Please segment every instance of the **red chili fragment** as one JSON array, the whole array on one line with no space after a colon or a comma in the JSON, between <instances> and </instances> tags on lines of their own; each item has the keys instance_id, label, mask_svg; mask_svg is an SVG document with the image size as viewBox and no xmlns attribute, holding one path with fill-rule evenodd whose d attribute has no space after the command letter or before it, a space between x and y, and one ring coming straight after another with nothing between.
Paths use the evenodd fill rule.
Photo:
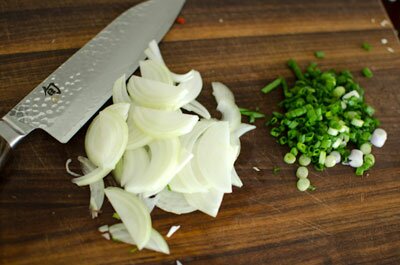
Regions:
<instances>
[{"instance_id":1,"label":"red chili fragment","mask_svg":"<svg viewBox=\"0 0 400 265\"><path fill-rule=\"evenodd\" d=\"M177 18L176 21L178 24L185 24L186 23L186 19L185 18L180 16L180 17Z\"/></svg>"}]
</instances>

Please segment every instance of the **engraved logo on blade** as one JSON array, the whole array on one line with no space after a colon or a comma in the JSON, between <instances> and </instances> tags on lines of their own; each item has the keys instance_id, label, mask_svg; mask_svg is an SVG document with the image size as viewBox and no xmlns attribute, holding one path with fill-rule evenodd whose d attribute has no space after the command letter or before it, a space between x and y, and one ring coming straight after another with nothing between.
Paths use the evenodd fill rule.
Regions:
<instances>
[{"instance_id":1,"label":"engraved logo on blade","mask_svg":"<svg viewBox=\"0 0 400 265\"><path fill-rule=\"evenodd\" d=\"M46 87L44 86L42 87L44 91L46 97L48 95L51 96L52 96L56 94L61 94L61 91L53 82L51 83Z\"/></svg>"}]
</instances>

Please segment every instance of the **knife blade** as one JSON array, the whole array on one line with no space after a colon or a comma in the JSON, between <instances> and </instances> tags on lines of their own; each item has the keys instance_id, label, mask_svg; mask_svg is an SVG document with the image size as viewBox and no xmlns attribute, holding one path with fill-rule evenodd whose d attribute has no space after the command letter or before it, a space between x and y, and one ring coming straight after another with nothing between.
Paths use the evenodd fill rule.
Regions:
<instances>
[{"instance_id":1,"label":"knife blade","mask_svg":"<svg viewBox=\"0 0 400 265\"><path fill-rule=\"evenodd\" d=\"M2 168L11 149L23 138L35 129L42 129L62 143L68 142L72 137L111 96L114 81L124 74L128 77L138 68L139 61L145 58L144 51L150 41L154 39L159 42L167 32L175 20L186 0L149 0L133 7L124 12L73 55L34 89L0 120L0 169Z\"/></svg>"}]
</instances>

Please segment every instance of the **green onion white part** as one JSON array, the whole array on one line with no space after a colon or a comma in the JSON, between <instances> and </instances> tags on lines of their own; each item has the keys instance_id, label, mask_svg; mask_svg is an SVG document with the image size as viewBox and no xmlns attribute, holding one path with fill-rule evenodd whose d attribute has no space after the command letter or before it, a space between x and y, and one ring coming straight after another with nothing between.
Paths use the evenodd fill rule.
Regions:
<instances>
[{"instance_id":1,"label":"green onion white part","mask_svg":"<svg viewBox=\"0 0 400 265\"><path fill-rule=\"evenodd\" d=\"M349 165L356 168L362 166L363 162L363 152L357 149L353 149L351 152L350 156L348 157L349 161Z\"/></svg>"},{"instance_id":2,"label":"green onion white part","mask_svg":"<svg viewBox=\"0 0 400 265\"><path fill-rule=\"evenodd\" d=\"M380 128L376 128L372 135L371 142L373 145L380 148L381 147L385 144L387 138L387 134L386 131Z\"/></svg>"},{"instance_id":3,"label":"green onion white part","mask_svg":"<svg viewBox=\"0 0 400 265\"><path fill-rule=\"evenodd\" d=\"M309 188L311 184L309 179L307 178L299 178L297 182L297 187L299 191L305 191Z\"/></svg>"}]
</instances>

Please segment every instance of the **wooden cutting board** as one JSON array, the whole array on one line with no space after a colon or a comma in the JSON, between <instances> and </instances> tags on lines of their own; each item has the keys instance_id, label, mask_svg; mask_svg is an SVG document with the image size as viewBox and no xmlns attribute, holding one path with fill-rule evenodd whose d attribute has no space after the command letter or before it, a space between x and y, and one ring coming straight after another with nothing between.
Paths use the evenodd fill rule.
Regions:
<instances>
[{"instance_id":1,"label":"wooden cutting board","mask_svg":"<svg viewBox=\"0 0 400 265\"><path fill-rule=\"evenodd\" d=\"M204 78L204 89L199 99L218 116L210 85L211 81L222 81L232 88L241 107L257 108L268 114L277 109L277 103L284 97L279 89L263 96L258 90L281 74L293 82L292 74L285 65L289 57L298 60L302 67L315 60L313 51L324 50L327 58L317 61L322 68L350 69L365 89L367 102L376 108L376 113L390 137L383 149L375 149L377 164L365 177L357 177L349 167L339 166L321 173L312 172L310 177L317 190L313 192L297 192L295 185L295 166L284 165L282 158L287 149L278 145L269 134L262 121L256 123L258 129L243 137L242 152L236 166L245 186L226 196L216 220L199 212L181 216L177 216L157 210L152 213L154 227L165 235L172 225L181 225L181 229L168 240L172 252L169 256L147 251L129 253L129 246L104 240L96 229L101 225L115 223L111 216L113 210L107 202L99 218L92 220L88 211L89 190L72 184L64 168L65 160L84 154L83 140L87 125L66 145L62 145L43 132L37 130L16 148L13 159L0 174L0 264L174 264L177 259L186 264L400 264L400 93L400 47L390 22L381 24L387 17L379 1L350 0L329 1L197 0L188 0L182 12L187 24L175 24L160 46L168 65L176 72L184 72L192 68L199 70ZM61 1L41 0L0 1L0 116L4 115L25 95L115 17L139 1L119 0L65 0ZM359 72L366 65L374 71L373 79L363 78ZM364 40L372 45L374 50L367 52L359 47ZM282 167L281 172L275 175L271 172L274 166ZM381 38L386 38L389 44L381 45ZM262 171L253 171L254 165Z\"/></svg>"}]
</instances>

